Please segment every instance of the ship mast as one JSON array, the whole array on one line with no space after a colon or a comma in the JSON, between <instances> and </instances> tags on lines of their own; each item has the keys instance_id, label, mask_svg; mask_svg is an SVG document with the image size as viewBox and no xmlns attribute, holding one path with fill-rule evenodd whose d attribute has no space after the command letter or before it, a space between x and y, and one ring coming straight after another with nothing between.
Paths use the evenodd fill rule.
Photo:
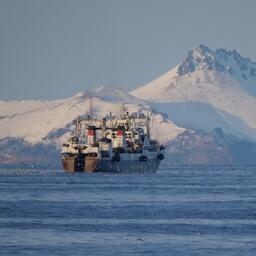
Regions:
<instances>
[{"instance_id":1,"label":"ship mast","mask_svg":"<svg viewBox=\"0 0 256 256\"><path fill-rule=\"evenodd\" d=\"M149 137L150 137L150 124L149 121L150 123L150 118L148 114L146 116L146 132Z\"/></svg>"},{"instance_id":2,"label":"ship mast","mask_svg":"<svg viewBox=\"0 0 256 256\"><path fill-rule=\"evenodd\" d=\"M124 117L125 109L124 102L121 102L120 107L120 116L122 120ZM122 101L122 98L121 99Z\"/></svg>"},{"instance_id":3,"label":"ship mast","mask_svg":"<svg viewBox=\"0 0 256 256\"><path fill-rule=\"evenodd\" d=\"M78 116L75 121L75 136L79 136L78 135L81 130L81 128L80 117Z\"/></svg>"},{"instance_id":4,"label":"ship mast","mask_svg":"<svg viewBox=\"0 0 256 256\"><path fill-rule=\"evenodd\" d=\"M117 91L116 93L120 99L120 118L123 119L124 119L125 115L125 109L126 111L125 106L125 102L123 98L122 99L122 95L121 91Z\"/></svg>"},{"instance_id":5,"label":"ship mast","mask_svg":"<svg viewBox=\"0 0 256 256\"><path fill-rule=\"evenodd\" d=\"M93 95L89 94L89 116L91 120L93 117L93 101L92 96Z\"/></svg>"}]
</instances>

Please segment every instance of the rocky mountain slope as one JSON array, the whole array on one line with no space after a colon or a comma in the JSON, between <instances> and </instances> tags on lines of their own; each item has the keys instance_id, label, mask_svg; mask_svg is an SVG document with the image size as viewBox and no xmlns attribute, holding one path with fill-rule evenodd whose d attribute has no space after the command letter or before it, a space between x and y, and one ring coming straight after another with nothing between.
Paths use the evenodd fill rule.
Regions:
<instances>
[{"instance_id":1,"label":"rocky mountain slope","mask_svg":"<svg viewBox=\"0 0 256 256\"><path fill-rule=\"evenodd\" d=\"M180 134L172 141L167 142L168 160L170 164L179 165L243 165L241 166L250 165L256 166L256 143L251 142L247 140L239 139L231 135L224 134L221 128L217 128L213 131L208 133L191 130L186 130L184 133Z\"/></svg>"}]
</instances>

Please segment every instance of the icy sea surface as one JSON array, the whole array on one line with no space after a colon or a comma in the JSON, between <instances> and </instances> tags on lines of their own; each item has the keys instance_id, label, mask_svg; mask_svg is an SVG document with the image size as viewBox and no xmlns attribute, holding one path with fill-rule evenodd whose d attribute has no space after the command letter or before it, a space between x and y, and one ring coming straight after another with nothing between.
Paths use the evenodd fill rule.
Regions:
<instances>
[{"instance_id":1,"label":"icy sea surface","mask_svg":"<svg viewBox=\"0 0 256 256\"><path fill-rule=\"evenodd\" d=\"M68 174L58 170L0 170L0 255L69 255L176 255L256 255L256 168L173 168L164 164L156 174L141 175L89 174Z\"/></svg>"}]
</instances>

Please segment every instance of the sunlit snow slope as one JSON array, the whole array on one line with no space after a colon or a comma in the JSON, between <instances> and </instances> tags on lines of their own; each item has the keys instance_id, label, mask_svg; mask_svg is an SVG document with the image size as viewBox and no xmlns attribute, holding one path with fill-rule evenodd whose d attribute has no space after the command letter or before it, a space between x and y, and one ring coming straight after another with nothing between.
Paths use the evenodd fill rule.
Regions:
<instances>
[{"instance_id":1,"label":"sunlit snow slope","mask_svg":"<svg viewBox=\"0 0 256 256\"><path fill-rule=\"evenodd\" d=\"M67 136L70 130L72 122L77 116L87 115L89 112L89 94L85 93L80 93L72 97L63 100L45 101L0 101L0 139L7 138L21 138L28 142L33 144L40 143L54 143L59 146ZM99 87L92 96L93 100L93 111L95 116L102 117L110 111L114 114L118 114L121 100L125 102L130 112L140 111L149 113L154 112L152 115L154 124L152 131L155 136L162 140L170 140L174 138L179 134L185 130L177 126L142 101L121 90L105 87Z\"/></svg>"}]
</instances>

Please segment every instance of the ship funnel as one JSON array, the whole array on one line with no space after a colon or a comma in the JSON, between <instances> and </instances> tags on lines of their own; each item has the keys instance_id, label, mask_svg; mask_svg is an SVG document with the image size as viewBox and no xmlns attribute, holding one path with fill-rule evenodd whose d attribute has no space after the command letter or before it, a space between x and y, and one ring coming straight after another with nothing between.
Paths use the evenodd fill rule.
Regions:
<instances>
[{"instance_id":1,"label":"ship funnel","mask_svg":"<svg viewBox=\"0 0 256 256\"><path fill-rule=\"evenodd\" d=\"M92 145L96 143L96 130L95 126L89 126L87 132L87 141L89 145Z\"/></svg>"},{"instance_id":2,"label":"ship funnel","mask_svg":"<svg viewBox=\"0 0 256 256\"><path fill-rule=\"evenodd\" d=\"M117 131L117 147L124 148L126 144L125 132L124 127L119 127Z\"/></svg>"}]
</instances>

